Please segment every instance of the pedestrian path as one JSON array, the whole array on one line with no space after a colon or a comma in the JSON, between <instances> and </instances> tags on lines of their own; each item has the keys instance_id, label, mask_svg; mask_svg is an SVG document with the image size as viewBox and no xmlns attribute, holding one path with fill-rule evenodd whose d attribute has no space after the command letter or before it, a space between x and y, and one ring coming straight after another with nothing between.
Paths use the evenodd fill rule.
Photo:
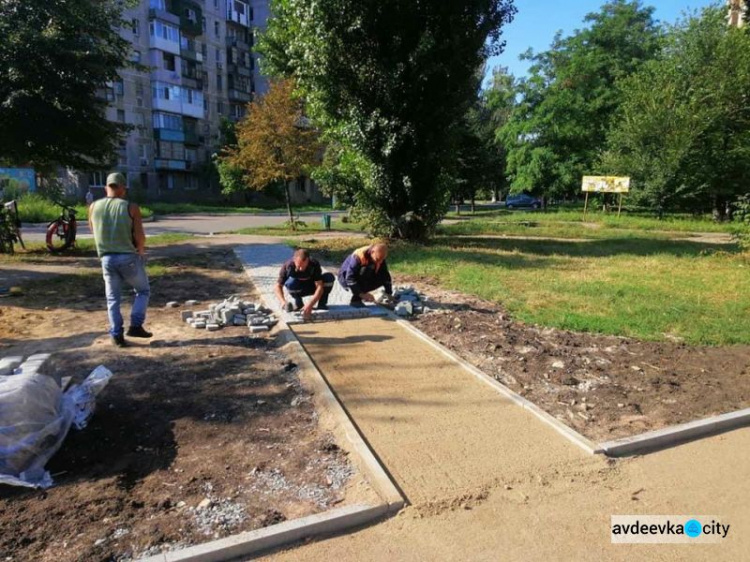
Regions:
<instances>
[{"instance_id":1,"label":"pedestrian path","mask_svg":"<svg viewBox=\"0 0 750 562\"><path fill-rule=\"evenodd\" d=\"M737 431L637 459L612 463L600 456L587 454L524 409L497 392L390 317L292 325L293 330L363 436L411 505L395 518L348 535L314 543L271 555L271 559L321 562L332 559L373 561L390 560L617 560L648 559L665 561L706 559L708 551L682 545L655 545L638 550L610 543L610 515L618 513L717 513L742 529L750 525L750 485L745 477L750 431ZM251 247L239 248L238 255L269 305L278 307L271 292L281 262L292 253L286 246ZM739 533L732 541L716 546L709 556L714 559L740 560L749 547L745 535ZM685 466L702 466L702 471L685 471Z\"/></svg>"},{"instance_id":2,"label":"pedestrian path","mask_svg":"<svg viewBox=\"0 0 750 562\"><path fill-rule=\"evenodd\" d=\"M282 310L274 291L280 269L284 262L292 257L293 251L289 246L282 244L255 244L235 247L235 253L263 298L267 306L275 312L288 324L297 324L303 322L302 315L295 313L288 313ZM351 293L347 291L336 281L329 297L327 311L313 310L313 321L337 320L387 315L388 311L374 304L369 304L364 308L355 308L349 305Z\"/></svg>"}]
</instances>

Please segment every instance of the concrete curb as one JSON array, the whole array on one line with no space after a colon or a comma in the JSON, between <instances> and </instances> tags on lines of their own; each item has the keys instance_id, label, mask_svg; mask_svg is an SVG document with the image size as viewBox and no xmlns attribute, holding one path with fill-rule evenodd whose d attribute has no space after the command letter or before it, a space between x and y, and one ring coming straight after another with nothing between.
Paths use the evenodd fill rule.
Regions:
<instances>
[{"instance_id":1,"label":"concrete curb","mask_svg":"<svg viewBox=\"0 0 750 562\"><path fill-rule=\"evenodd\" d=\"M714 435L750 425L750 408L741 410L649 432L631 437L605 442L600 444L603 453L612 457L619 457L651 452L667 448L700 438Z\"/></svg>"},{"instance_id":2,"label":"concrete curb","mask_svg":"<svg viewBox=\"0 0 750 562\"><path fill-rule=\"evenodd\" d=\"M588 453L595 454L603 452L601 447L561 422L531 402L516 393L466 361L427 335L407 321L400 318L391 312L388 316L405 329L409 331L436 349L471 373L481 381L488 385L518 405L527 410L559 433L564 437Z\"/></svg>"},{"instance_id":3,"label":"concrete curb","mask_svg":"<svg viewBox=\"0 0 750 562\"><path fill-rule=\"evenodd\" d=\"M310 516L235 535L177 551L164 553L140 559L140 562L221 562L270 550L297 542L312 536L329 535L369 523L388 514L388 507L384 505L375 506L355 505L337 509L324 513Z\"/></svg>"},{"instance_id":4,"label":"concrete curb","mask_svg":"<svg viewBox=\"0 0 750 562\"><path fill-rule=\"evenodd\" d=\"M591 454L601 454L611 457L621 457L654 452L697 439L714 435L743 427L750 426L750 408L678 425L634 436L601 443L595 443L558 420L531 402L516 393L466 361L431 338L407 321L391 313L389 317L437 349L520 406L528 410L569 440Z\"/></svg>"}]
</instances>

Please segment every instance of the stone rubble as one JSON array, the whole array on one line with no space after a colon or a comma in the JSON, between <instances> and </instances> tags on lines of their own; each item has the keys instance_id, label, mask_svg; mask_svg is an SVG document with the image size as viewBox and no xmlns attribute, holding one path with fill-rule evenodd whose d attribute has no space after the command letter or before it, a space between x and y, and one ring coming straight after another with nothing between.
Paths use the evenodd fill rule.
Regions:
<instances>
[{"instance_id":1,"label":"stone rubble","mask_svg":"<svg viewBox=\"0 0 750 562\"><path fill-rule=\"evenodd\" d=\"M431 311L425 304L430 300L427 296L419 292L410 285L398 285L394 287L393 297L389 299L382 290L376 301L385 305L395 303L394 310L395 314L402 317L409 317Z\"/></svg>"},{"instance_id":2,"label":"stone rubble","mask_svg":"<svg viewBox=\"0 0 750 562\"><path fill-rule=\"evenodd\" d=\"M236 296L231 296L221 302L210 304L207 309L198 311L184 310L180 312L181 320L196 329L204 329L208 331L215 331L227 326L248 326L250 333L267 332L279 322L272 311L259 303L244 301ZM186 301L186 306L190 303L199 303L199 301Z\"/></svg>"}]
</instances>

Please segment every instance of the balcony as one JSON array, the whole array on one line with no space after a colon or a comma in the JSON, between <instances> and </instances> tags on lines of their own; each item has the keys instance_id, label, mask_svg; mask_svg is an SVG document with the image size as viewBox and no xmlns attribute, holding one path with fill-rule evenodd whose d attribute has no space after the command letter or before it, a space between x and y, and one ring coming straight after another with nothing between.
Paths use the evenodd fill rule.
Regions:
<instances>
[{"instance_id":1,"label":"balcony","mask_svg":"<svg viewBox=\"0 0 750 562\"><path fill-rule=\"evenodd\" d=\"M156 159L155 159L154 162L154 166L158 171L159 169L166 170L183 170L183 171L188 169L187 162L183 160Z\"/></svg>"},{"instance_id":2,"label":"balcony","mask_svg":"<svg viewBox=\"0 0 750 562\"><path fill-rule=\"evenodd\" d=\"M182 131L170 129L157 129L159 128L153 130L155 140L160 141L181 142L185 142L185 133Z\"/></svg>"},{"instance_id":3,"label":"balcony","mask_svg":"<svg viewBox=\"0 0 750 562\"><path fill-rule=\"evenodd\" d=\"M234 89L228 89L228 97L230 101L250 102L252 97L250 93Z\"/></svg>"},{"instance_id":4,"label":"balcony","mask_svg":"<svg viewBox=\"0 0 750 562\"><path fill-rule=\"evenodd\" d=\"M152 8L149 11L149 20L158 19L170 23L176 26L180 26L180 18L177 16L164 10Z\"/></svg>"},{"instance_id":5,"label":"balcony","mask_svg":"<svg viewBox=\"0 0 750 562\"><path fill-rule=\"evenodd\" d=\"M201 144L199 137L196 131L184 131L184 144L189 145L197 146Z\"/></svg>"},{"instance_id":6,"label":"balcony","mask_svg":"<svg viewBox=\"0 0 750 562\"><path fill-rule=\"evenodd\" d=\"M234 47L248 52L251 48L251 46L239 37L233 36L226 36L226 44L228 48Z\"/></svg>"},{"instance_id":7,"label":"balcony","mask_svg":"<svg viewBox=\"0 0 750 562\"><path fill-rule=\"evenodd\" d=\"M230 73L235 73L242 76L249 77L252 75L252 70L249 68L243 65L232 63L227 65L227 71Z\"/></svg>"},{"instance_id":8,"label":"balcony","mask_svg":"<svg viewBox=\"0 0 750 562\"><path fill-rule=\"evenodd\" d=\"M249 27L250 23L249 17L250 7L247 3L237 0L227 1L227 21L236 23L245 27Z\"/></svg>"},{"instance_id":9,"label":"balcony","mask_svg":"<svg viewBox=\"0 0 750 562\"><path fill-rule=\"evenodd\" d=\"M194 36L202 35L202 24L203 10L199 3L188 0L172 0L170 11L174 14L178 14L180 29L189 35Z\"/></svg>"}]
</instances>

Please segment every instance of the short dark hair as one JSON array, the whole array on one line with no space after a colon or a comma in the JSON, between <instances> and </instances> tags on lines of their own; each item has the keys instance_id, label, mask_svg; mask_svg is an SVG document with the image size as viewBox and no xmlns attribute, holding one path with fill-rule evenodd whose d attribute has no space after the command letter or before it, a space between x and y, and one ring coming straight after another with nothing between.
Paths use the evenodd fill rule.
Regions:
<instances>
[{"instance_id":1,"label":"short dark hair","mask_svg":"<svg viewBox=\"0 0 750 562\"><path fill-rule=\"evenodd\" d=\"M310 258L310 255L308 250L301 248L297 248L294 253L294 257L298 257L306 260Z\"/></svg>"}]
</instances>

